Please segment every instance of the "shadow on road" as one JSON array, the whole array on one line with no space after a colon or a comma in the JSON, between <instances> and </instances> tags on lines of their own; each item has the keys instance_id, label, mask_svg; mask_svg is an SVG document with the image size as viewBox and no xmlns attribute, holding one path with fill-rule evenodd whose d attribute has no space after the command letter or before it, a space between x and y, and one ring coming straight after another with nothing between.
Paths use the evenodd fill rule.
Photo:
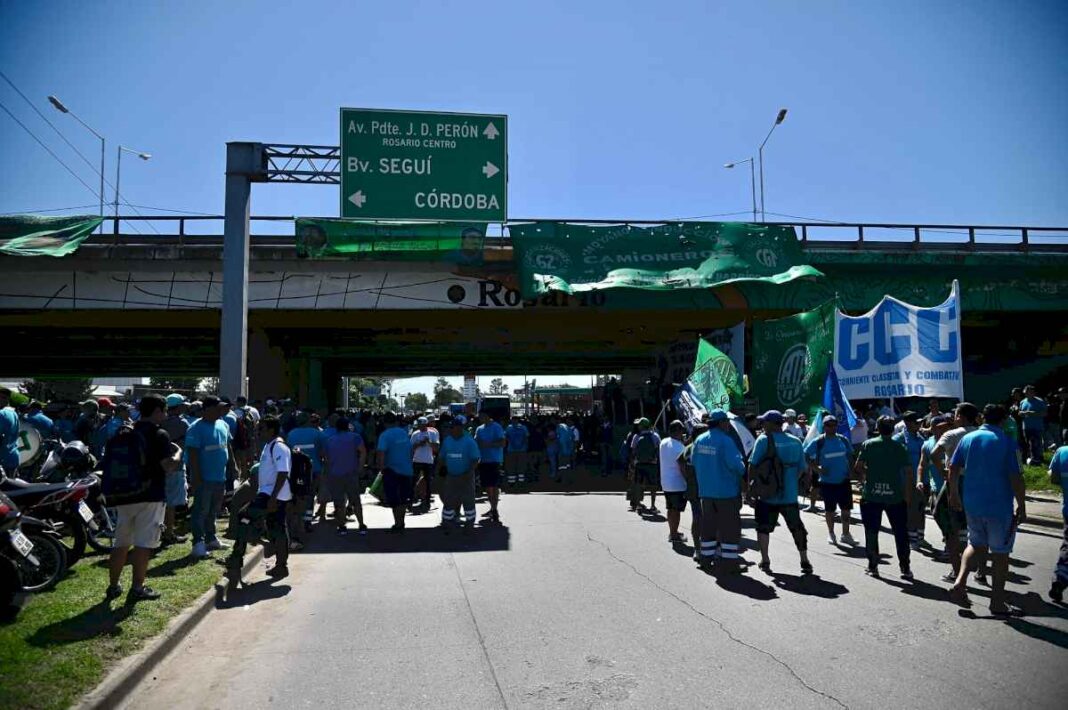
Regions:
<instances>
[{"instance_id":1,"label":"shadow on road","mask_svg":"<svg viewBox=\"0 0 1068 710\"><path fill-rule=\"evenodd\" d=\"M219 584L216 588L215 609L221 609L249 606L259 602L283 597L289 594L292 588L289 584L275 584L277 580L266 579L250 584L244 584L238 587L227 587Z\"/></svg>"},{"instance_id":2,"label":"shadow on road","mask_svg":"<svg viewBox=\"0 0 1068 710\"><path fill-rule=\"evenodd\" d=\"M510 530L504 525L484 524L467 533L459 529L452 529L447 535L441 527L427 528L407 528L402 534L383 529L371 529L366 536L360 536L351 527L347 536L338 536L331 527L322 526L310 536L302 554L429 553L458 553L508 550L510 546Z\"/></svg>"},{"instance_id":3,"label":"shadow on road","mask_svg":"<svg viewBox=\"0 0 1068 710\"><path fill-rule=\"evenodd\" d=\"M773 584L779 588L796 594L814 596L829 599L835 599L845 594L849 593L849 589L843 585L825 580L815 574L805 575L790 575L772 571Z\"/></svg>"},{"instance_id":4,"label":"shadow on road","mask_svg":"<svg viewBox=\"0 0 1068 710\"><path fill-rule=\"evenodd\" d=\"M716 580L717 586L728 592L745 596L760 601L767 601L777 598L778 594L775 588L743 573L722 571L713 568L704 572Z\"/></svg>"}]
</instances>

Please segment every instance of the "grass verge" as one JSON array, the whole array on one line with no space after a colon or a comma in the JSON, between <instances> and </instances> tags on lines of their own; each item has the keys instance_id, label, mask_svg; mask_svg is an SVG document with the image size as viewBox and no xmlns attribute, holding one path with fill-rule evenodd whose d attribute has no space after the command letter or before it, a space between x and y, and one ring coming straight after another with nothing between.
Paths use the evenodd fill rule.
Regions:
<instances>
[{"instance_id":1,"label":"grass verge","mask_svg":"<svg viewBox=\"0 0 1068 710\"><path fill-rule=\"evenodd\" d=\"M100 682L114 662L135 652L149 639L163 630L169 621L212 586L221 577L222 568L210 560L194 563L188 555L189 545L176 545L161 550L151 562L148 573L148 584L163 594L161 599L125 606L125 595L109 605L102 601L108 580L107 556L96 555L82 559L68 571L67 576L52 591L30 596L17 619L0 626L0 710L50 710L68 707ZM130 571L127 567L122 579L124 591L130 587Z\"/></svg>"},{"instance_id":2,"label":"grass verge","mask_svg":"<svg viewBox=\"0 0 1068 710\"><path fill-rule=\"evenodd\" d=\"M1023 465L1023 473L1026 489L1032 491L1061 492L1061 487L1050 482L1048 466L1041 466Z\"/></svg>"}]
</instances>

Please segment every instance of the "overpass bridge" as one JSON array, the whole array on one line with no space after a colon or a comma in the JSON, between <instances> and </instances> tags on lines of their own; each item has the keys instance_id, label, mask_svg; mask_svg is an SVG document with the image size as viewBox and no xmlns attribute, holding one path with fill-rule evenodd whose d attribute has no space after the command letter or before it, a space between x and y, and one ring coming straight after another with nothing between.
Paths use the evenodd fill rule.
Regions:
<instances>
[{"instance_id":1,"label":"overpass bridge","mask_svg":"<svg viewBox=\"0 0 1068 710\"><path fill-rule=\"evenodd\" d=\"M533 375L552 372L646 372L673 343L690 342L712 329L785 315L814 306L811 295L784 283L762 294L726 287L686 294L611 290L573 295L554 293L525 301L520 294L513 251L506 224L487 235L480 265L468 267L438 262L304 259L297 254L292 217L251 217L247 270L248 387L252 396L293 395L320 405L331 399L341 374L443 374L472 371ZM121 217L106 220L104 234L90 238L72 255L64 258L0 256L0 323L7 342L0 377L117 374L215 375L219 368L225 294L223 216ZM845 310L866 311L885 293L922 306L942 302L954 277L961 280L968 379L991 391L1068 366L1068 229L1007 226L800 223L768 223L793 227L809 263L826 274L820 300L837 297ZM132 232L149 224L161 233L148 236Z\"/></svg>"}]
</instances>

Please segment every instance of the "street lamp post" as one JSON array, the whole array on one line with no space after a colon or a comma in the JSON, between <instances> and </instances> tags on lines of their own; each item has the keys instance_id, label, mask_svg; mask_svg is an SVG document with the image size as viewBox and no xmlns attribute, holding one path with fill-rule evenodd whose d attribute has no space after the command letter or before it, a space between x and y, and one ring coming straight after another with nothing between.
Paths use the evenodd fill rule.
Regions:
<instances>
[{"instance_id":1,"label":"street lamp post","mask_svg":"<svg viewBox=\"0 0 1068 710\"><path fill-rule=\"evenodd\" d=\"M101 141L101 160L99 172L100 177L99 200L100 204L99 211L100 217L103 218L104 214L104 181L105 159L105 147L106 142L104 137L83 121L67 107L54 95L48 95L48 100L58 111L71 116L96 137ZM101 222L100 229L102 235L103 225Z\"/></svg>"},{"instance_id":2,"label":"street lamp post","mask_svg":"<svg viewBox=\"0 0 1068 710\"><path fill-rule=\"evenodd\" d=\"M151 154L134 150L121 145L117 147L117 158L116 177L114 199L114 234L119 234L119 221L118 217L119 209L119 201L120 193L119 188L121 172L121 157L123 152L128 152L136 155L145 162L151 158Z\"/></svg>"},{"instance_id":3,"label":"street lamp post","mask_svg":"<svg viewBox=\"0 0 1068 710\"><path fill-rule=\"evenodd\" d=\"M744 160L734 162L726 163L723 168L731 169L740 164L749 163L751 175L751 189L752 203L753 221L757 222L757 216L756 189L755 176L754 159L751 157Z\"/></svg>"},{"instance_id":4,"label":"street lamp post","mask_svg":"<svg viewBox=\"0 0 1068 710\"><path fill-rule=\"evenodd\" d=\"M760 200L761 222L766 221L764 193L764 182L763 151L764 147L776 127L783 122L787 114L787 108L781 108L778 113L776 119L764 140L761 144L758 152L759 156L760 174Z\"/></svg>"}]
</instances>

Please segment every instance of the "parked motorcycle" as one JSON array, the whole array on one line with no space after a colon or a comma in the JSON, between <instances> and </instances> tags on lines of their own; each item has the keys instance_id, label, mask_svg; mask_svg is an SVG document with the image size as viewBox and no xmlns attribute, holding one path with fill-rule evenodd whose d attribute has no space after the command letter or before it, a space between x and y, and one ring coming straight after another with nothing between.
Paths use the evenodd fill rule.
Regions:
<instances>
[{"instance_id":1,"label":"parked motorcycle","mask_svg":"<svg viewBox=\"0 0 1068 710\"><path fill-rule=\"evenodd\" d=\"M64 538L68 538L66 557L67 564L73 564L83 557L89 540L90 527L97 527L96 515L85 500L99 496L100 482L96 476L91 475L80 480L55 483L33 483L5 477L0 478L0 488L25 514L46 521Z\"/></svg>"},{"instance_id":2,"label":"parked motorcycle","mask_svg":"<svg viewBox=\"0 0 1068 710\"><path fill-rule=\"evenodd\" d=\"M59 535L50 524L23 514L11 499L0 491L0 607L9 612L16 595L20 592L38 592L52 589L67 569L66 554Z\"/></svg>"}]
</instances>

